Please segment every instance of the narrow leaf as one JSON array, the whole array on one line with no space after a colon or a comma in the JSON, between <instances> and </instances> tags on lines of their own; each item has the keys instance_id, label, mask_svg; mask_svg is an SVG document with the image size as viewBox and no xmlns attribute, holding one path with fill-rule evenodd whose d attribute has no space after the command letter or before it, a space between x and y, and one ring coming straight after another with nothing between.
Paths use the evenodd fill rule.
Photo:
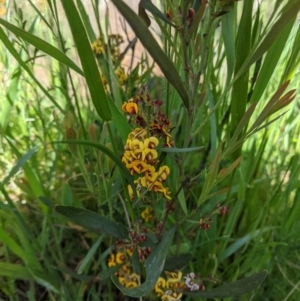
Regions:
<instances>
[{"instance_id":1,"label":"narrow leaf","mask_svg":"<svg viewBox=\"0 0 300 301\"><path fill-rule=\"evenodd\" d=\"M234 161L228 168L225 168L220 171L218 176L217 181L221 181L222 180L233 172L233 171L239 164L242 158L243 157L240 157Z\"/></svg>"},{"instance_id":2,"label":"narrow leaf","mask_svg":"<svg viewBox=\"0 0 300 301\"><path fill-rule=\"evenodd\" d=\"M170 148L162 148L161 150L162 152L171 153L183 153L196 151L204 149L204 147L202 146L198 147L184 148L178 148L174 147Z\"/></svg>"},{"instance_id":3,"label":"narrow leaf","mask_svg":"<svg viewBox=\"0 0 300 301\"><path fill-rule=\"evenodd\" d=\"M63 215L73 222L85 228L95 232L99 233L103 232L114 237L119 238L124 238L124 234L126 233L126 228L122 225L103 216L95 212L80 208L68 206L63 206L59 205L55 207L55 211Z\"/></svg>"},{"instance_id":4,"label":"narrow leaf","mask_svg":"<svg viewBox=\"0 0 300 301\"><path fill-rule=\"evenodd\" d=\"M236 73L236 78L240 77L246 70L248 70L251 65L263 56L263 55L271 46L277 39L279 34L297 15L300 9L300 1L286 2L286 6L282 13L278 19L274 24L260 44L247 58L237 74Z\"/></svg>"},{"instance_id":5,"label":"narrow leaf","mask_svg":"<svg viewBox=\"0 0 300 301\"><path fill-rule=\"evenodd\" d=\"M280 86L271 98L264 108L259 116L252 126L250 130L251 131L261 124L267 117L276 103L279 99L288 86L290 82L288 81L281 86Z\"/></svg>"},{"instance_id":6,"label":"narrow leaf","mask_svg":"<svg viewBox=\"0 0 300 301\"><path fill-rule=\"evenodd\" d=\"M236 142L239 136L242 132L245 126L248 124L251 117L255 109L256 105L256 103L253 103L248 109L243 116L238 124L232 137L228 143L228 147L229 147Z\"/></svg>"},{"instance_id":7,"label":"narrow leaf","mask_svg":"<svg viewBox=\"0 0 300 301\"><path fill-rule=\"evenodd\" d=\"M226 55L227 67L227 74L226 87L230 81L231 78L234 70L235 58L235 20L234 7L234 3L228 3L224 8L227 12L226 14L222 16L221 24L222 26L222 34L224 42L224 46Z\"/></svg>"},{"instance_id":8,"label":"narrow leaf","mask_svg":"<svg viewBox=\"0 0 300 301\"><path fill-rule=\"evenodd\" d=\"M197 28L204 14L205 10L207 4L206 1L202 1L201 5L200 6L197 11L192 23L189 29L188 34L191 36Z\"/></svg>"},{"instance_id":9,"label":"narrow leaf","mask_svg":"<svg viewBox=\"0 0 300 301\"><path fill-rule=\"evenodd\" d=\"M44 52L55 59L64 64L78 73L83 76L84 74L82 70L70 59L62 52L58 49L40 38L29 33L0 18L0 24L1 24L14 34L25 41L32 45L38 49Z\"/></svg>"},{"instance_id":10,"label":"narrow leaf","mask_svg":"<svg viewBox=\"0 0 300 301\"><path fill-rule=\"evenodd\" d=\"M177 269L181 269L186 265L187 265L192 258L192 254L191 253L187 253L185 254L181 254L177 256L173 256L173 257L167 259L165 263L164 270L168 271L172 271Z\"/></svg>"},{"instance_id":11,"label":"narrow leaf","mask_svg":"<svg viewBox=\"0 0 300 301\"><path fill-rule=\"evenodd\" d=\"M31 149L30 149L26 154L19 159L16 165L12 168L10 172L4 179L1 184L4 186L8 183L13 176L16 175L16 174L26 163L33 155L37 150L39 148L35 147Z\"/></svg>"},{"instance_id":12,"label":"narrow leaf","mask_svg":"<svg viewBox=\"0 0 300 301\"><path fill-rule=\"evenodd\" d=\"M141 19L143 19L147 27L149 27L151 25L151 21L146 12L144 7L141 4L142 0L141 0L138 7L138 15L139 15Z\"/></svg>"},{"instance_id":13,"label":"narrow leaf","mask_svg":"<svg viewBox=\"0 0 300 301\"><path fill-rule=\"evenodd\" d=\"M0 276L7 277L8 277L11 279L19 279L30 280L33 278L30 273L26 267L19 264L15 264L4 262L0 262Z\"/></svg>"},{"instance_id":14,"label":"narrow leaf","mask_svg":"<svg viewBox=\"0 0 300 301\"><path fill-rule=\"evenodd\" d=\"M281 55L282 54L288 38L293 26L293 22L289 22L291 23L282 31L280 35L278 35L276 40L272 46L268 51L264 60L255 85L251 98L250 103L259 101L267 86L270 82L270 78L271 78L277 65Z\"/></svg>"},{"instance_id":15,"label":"narrow leaf","mask_svg":"<svg viewBox=\"0 0 300 301\"><path fill-rule=\"evenodd\" d=\"M187 292L183 294L195 297L210 298L218 298L237 297L252 291L260 285L265 279L267 274L267 269L262 271L247 278L242 279L232 283L224 285L221 287L205 291L193 292Z\"/></svg>"},{"instance_id":16,"label":"narrow leaf","mask_svg":"<svg viewBox=\"0 0 300 301\"><path fill-rule=\"evenodd\" d=\"M112 115L112 121L114 125L121 137L122 137L123 141L126 141L127 138L132 129L131 128L123 114L119 111L112 99L108 96L108 101L109 107L111 111Z\"/></svg>"},{"instance_id":17,"label":"narrow leaf","mask_svg":"<svg viewBox=\"0 0 300 301\"><path fill-rule=\"evenodd\" d=\"M138 16L121 0L112 0L112 1L126 20L129 23L136 35L158 65L163 73L167 79L174 87L177 91L181 97L183 102L187 109L189 109L189 98L188 94L178 73L172 62L160 47L155 39L144 23L142 19Z\"/></svg>"},{"instance_id":18,"label":"narrow leaf","mask_svg":"<svg viewBox=\"0 0 300 301\"><path fill-rule=\"evenodd\" d=\"M92 49L83 25L82 21L76 8L74 4L73 0L66 1L61 1L70 26L72 32L73 38L77 48L79 56L83 69L89 91L94 105L99 116L105 120L105 121L109 121L111 118L111 113L108 105L107 100L106 94L101 80L100 75Z\"/></svg>"},{"instance_id":19,"label":"narrow leaf","mask_svg":"<svg viewBox=\"0 0 300 301\"><path fill-rule=\"evenodd\" d=\"M77 273L80 274L82 274L83 271L87 265L92 259L95 254L95 253L99 247L99 246L102 241L104 237L104 235L103 235L98 238L98 239L94 244L89 250L85 257L84 258L80 263Z\"/></svg>"},{"instance_id":20,"label":"narrow leaf","mask_svg":"<svg viewBox=\"0 0 300 301\"><path fill-rule=\"evenodd\" d=\"M158 18L165 22L174 27L175 26L166 16L166 15L161 12L151 1L152 0L141 0L139 6L140 6L145 9L152 13L153 16Z\"/></svg>"}]
</instances>

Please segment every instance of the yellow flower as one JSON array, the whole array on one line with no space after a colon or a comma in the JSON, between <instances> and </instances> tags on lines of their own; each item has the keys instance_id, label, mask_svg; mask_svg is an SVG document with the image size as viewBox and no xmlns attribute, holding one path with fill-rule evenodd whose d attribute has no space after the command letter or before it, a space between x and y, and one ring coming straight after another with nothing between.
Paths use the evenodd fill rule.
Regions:
<instances>
[{"instance_id":1,"label":"yellow flower","mask_svg":"<svg viewBox=\"0 0 300 301\"><path fill-rule=\"evenodd\" d=\"M164 278L160 277L159 277L154 288L155 291L158 296L160 296L164 295L164 290L161 289L166 287L166 280Z\"/></svg>"},{"instance_id":2,"label":"yellow flower","mask_svg":"<svg viewBox=\"0 0 300 301\"><path fill-rule=\"evenodd\" d=\"M145 129L140 128L136 128L135 130L130 133L129 132L128 139L140 138L144 140L145 139L146 139L147 134L147 130ZM122 107L123 109L123 106Z\"/></svg>"},{"instance_id":3,"label":"yellow flower","mask_svg":"<svg viewBox=\"0 0 300 301\"><path fill-rule=\"evenodd\" d=\"M170 170L168 166L161 166L158 172L159 178L160 181L164 181L166 180L168 175L170 174Z\"/></svg>"},{"instance_id":4,"label":"yellow flower","mask_svg":"<svg viewBox=\"0 0 300 301\"><path fill-rule=\"evenodd\" d=\"M116 255L116 263L119 264L124 262L126 258L125 257L123 253L122 252L118 252Z\"/></svg>"},{"instance_id":5,"label":"yellow flower","mask_svg":"<svg viewBox=\"0 0 300 301\"><path fill-rule=\"evenodd\" d=\"M180 282L182 277L182 273L181 271L177 271L171 272L165 271L165 273L167 276L167 288L176 286L176 284L180 285Z\"/></svg>"},{"instance_id":6,"label":"yellow flower","mask_svg":"<svg viewBox=\"0 0 300 301\"><path fill-rule=\"evenodd\" d=\"M121 85L125 84L127 80L127 77L125 73L123 68L119 66L118 66L115 71L115 75L116 75Z\"/></svg>"},{"instance_id":7,"label":"yellow flower","mask_svg":"<svg viewBox=\"0 0 300 301\"><path fill-rule=\"evenodd\" d=\"M131 101L127 102L129 103L125 102L124 102L123 106L122 104L122 109L123 111L128 113L132 115L137 115L138 113L138 108L137 104Z\"/></svg>"},{"instance_id":8,"label":"yellow flower","mask_svg":"<svg viewBox=\"0 0 300 301\"><path fill-rule=\"evenodd\" d=\"M112 253L110 256L109 260L108 258L108 267L112 267L116 265L115 259L115 255Z\"/></svg>"},{"instance_id":9,"label":"yellow flower","mask_svg":"<svg viewBox=\"0 0 300 301\"><path fill-rule=\"evenodd\" d=\"M161 192L164 196L166 198L170 200L171 200L171 196L170 195L171 193L168 187L163 187L162 185L162 187L157 190L157 191Z\"/></svg>"},{"instance_id":10,"label":"yellow flower","mask_svg":"<svg viewBox=\"0 0 300 301\"><path fill-rule=\"evenodd\" d=\"M146 208L142 211L141 216L145 221L146 222L148 222L152 220L154 216L153 214L153 210L149 208Z\"/></svg>"},{"instance_id":11,"label":"yellow flower","mask_svg":"<svg viewBox=\"0 0 300 301\"><path fill-rule=\"evenodd\" d=\"M163 301L180 301L182 296L182 293L178 293L170 291L168 291L161 297Z\"/></svg>"},{"instance_id":12,"label":"yellow flower","mask_svg":"<svg viewBox=\"0 0 300 301\"><path fill-rule=\"evenodd\" d=\"M151 137L144 140L146 141L143 142L139 141L139 144L134 145L137 147L133 148L133 154L135 157L136 158L142 160L140 161L145 161L145 159L152 161L152 160L157 158L158 156L158 155L157 151L154 149L155 145L154 143L156 139L158 142L157 138L153 137ZM149 140L151 139L149 138L155 138L153 139ZM151 142L151 140L154 141L154 142Z\"/></svg>"},{"instance_id":13,"label":"yellow flower","mask_svg":"<svg viewBox=\"0 0 300 301\"><path fill-rule=\"evenodd\" d=\"M131 257L133 253L133 248L127 247L126 250L127 255Z\"/></svg>"},{"instance_id":14,"label":"yellow flower","mask_svg":"<svg viewBox=\"0 0 300 301\"><path fill-rule=\"evenodd\" d=\"M92 50L94 53L94 54L98 56L99 55L105 54L105 51L103 43L101 38L98 38L97 40L92 43Z\"/></svg>"},{"instance_id":15,"label":"yellow flower","mask_svg":"<svg viewBox=\"0 0 300 301\"><path fill-rule=\"evenodd\" d=\"M128 185L128 192L131 200L135 199L134 198L134 193L132 188L131 185ZM139 198L140 194L139 190L137 190L137 191L137 195Z\"/></svg>"},{"instance_id":16,"label":"yellow flower","mask_svg":"<svg viewBox=\"0 0 300 301\"><path fill-rule=\"evenodd\" d=\"M124 277L118 277L119 282L124 286L127 288L133 288L138 286L138 275L134 273L130 273L132 274L125 274Z\"/></svg>"}]
</instances>

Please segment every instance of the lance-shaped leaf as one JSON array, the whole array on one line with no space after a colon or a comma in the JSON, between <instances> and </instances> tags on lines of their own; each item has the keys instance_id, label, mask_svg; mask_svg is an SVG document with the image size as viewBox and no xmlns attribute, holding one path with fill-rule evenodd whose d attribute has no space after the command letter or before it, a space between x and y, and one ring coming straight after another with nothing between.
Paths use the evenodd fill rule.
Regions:
<instances>
[{"instance_id":1,"label":"lance-shaped leaf","mask_svg":"<svg viewBox=\"0 0 300 301\"><path fill-rule=\"evenodd\" d=\"M202 1L202 2L196 13L196 14L190 27L188 32L190 36L191 35L192 35L197 28L200 22L201 21L204 14L207 3L204 1ZM196 5L196 2L195 3Z\"/></svg>"},{"instance_id":2,"label":"lance-shaped leaf","mask_svg":"<svg viewBox=\"0 0 300 301\"><path fill-rule=\"evenodd\" d=\"M172 242L173 238L176 228L174 227L165 234L157 247L150 255L145 262L145 266L147 275L145 282L141 286L131 289L126 288L121 285L116 276L112 276L112 279L115 284L123 293L127 295L135 298L139 298L144 296L150 293L155 285L164 267L165 262L168 250Z\"/></svg>"},{"instance_id":3,"label":"lance-shaped leaf","mask_svg":"<svg viewBox=\"0 0 300 301\"><path fill-rule=\"evenodd\" d=\"M158 18L174 27L175 26L166 16L166 15L161 12L151 1L152 0L141 0L139 4L139 7L141 7L147 10L152 13L153 16Z\"/></svg>"},{"instance_id":4,"label":"lance-shaped leaf","mask_svg":"<svg viewBox=\"0 0 300 301\"><path fill-rule=\"evenodd\" d=\"M111 220L95 212L80 208L69 206L65 206L59 205L55 207L55 211L63 215L73 222L85 228L94 232L99 233L103 232L114 237L118 238L122 238L126 237L126 228L121 224Z\"/></svg>"},{"instance_id":5,"label":"lance-shaped leaf","mask_svg":"<svg viewBox=\"0 0 300 301\"><path fill-rule=\"evenodd\" d=\"M27 32L2 19L0 19L0 24L7 28L10 31L18 37L32 45L38 49L44 52L59 61L75 71L81 75L84 75L82 70L69 58L62 52L60 50L43 40L38 37Z\"/></svg>"},{"instance_id":6,"label":"lance-shaped leaf","mask_svg":"<svg viewBox=\"0 0 300 301\"><path fill-rule=\"evenodd\" d=\"M236 297L252 291L262 283L265 279L267 274L267 270L263 270L262 272L256 273L249 277L229 284L227 284L217 288L205 291L189 292L183 294L189 295L194 297L211 298L219 298Z\"/></svg>"},{"instance_id":7,"label":"lance-shaped leaf","mask_svg":"<svg viewBox=\"0 0 300 301\"><path fill-rule=\"evenodd\" d=\"M235 79L239 78L245 71L249 69L250 66L260 58L262 57L264 53L268 50L277 39L280 33L289 23L293 21L295 17L298 13L300 9L300 1L296 0L292 0L290 1L286 1L286 6L282 9L282 13L269 31L264 38L257 48L252 51L251 52L245 61L236 75Z\"/></svg>"},{"instance_id":8,"label":"lance-shaped leaf","mask_svg":"<svg viewBox=\"0 0 300 301\"><path fill-rule=\"evenodd\" d=\"M219 173L217 179L218 182L222 181L222 180L232 173L234 169L238 166L242 158L243 157L240 157L234 161L228 168L223 168Z\"/></svg>"},{"instance_id":9,"label":"lance-shaped leaf","mask_svg":"<svg viewBox=\"0 0 300 301\"><path fill-rule=\"evenodd\" d=\"M139 8L138 13L139 15L144 21L148 28L151 24L151 21L146 12L144 8L141 4L141 1L139 4Z\"/></svg>"},{"instance_id":10,"label":"lance-shaped leaf","mask_svg":"<svg viewBox=\"0 0 300 301\"><path fill-rule=\"evenodd\" d=\"M174 147L170 148L162 148L161 150L162 152L171 153L183 153L196 151L204 149L203 145L198 147L184 148L178 148Z\"/></svg>"},{"instance_id":11,"label":"lance-shaped leaf","mask_svg":"<svg viewBox=\"0 0 300 301\"><path fill-rule=\"evenodd\" d=\"M287 81L281 86L280 86L274 94L266 105L263 110L254 123L251 128L250 131L254 130L257 127L270 115L270 113L275 105L277 103L281 96L288 86L290 82L291 81Z\"/></svg>"},{"instance_id":12,"label":"lance-shaped leaf","mask_svg":"<svg viewBox=\"0 0 300 301\"><path fill-rule=\"evenodd\" d=\"M108 95L108 102L112 115L112 121L117 131L120 135L122 137L123 141L126 141L127 138L132 129L131 128L123 114L119 111L117 107L111 98Z\"/></svg>"},{"instance_id":13,"label":"lance-shaped leaf","mask_svg":"<svg viewBox=\"0 0 300 301\"><path fill-rule=\"evenodd\" d=\"M151 33L148 29L143 20L137 15L121 0L112 0L112 1L123 16L132 28L136 35L158 65L163 73L167 79L174 87L177 91L181 97L183 102L187 109L189 109L189 98L188 94L178 73L174 65L168 57L161 48Z\"/></svg>"},{"instance_id":14,"label":"lance-shaped leaf","mask_svg":"<svg viewBox=\"0 0 300 301\"><path fill-rule=\"evenodd\" d=\"M77 48L79 57L81 62L87 84L94 105L99 116L105 120L105 121L109 121L111 118L111 113L109 108L105 91L101 80L100 75L93 52L84 27L82 21L76 8L72 0L66 1L61 1L70 26L73 38Z\"/></svg>"},{"instance_id":15,"label":"lance-shaped leaf","mask_svg":"<svg viewBox=\"0 0 300 301\"><path fill-rule=\"evenodd\" d=\"M212 162L209 169L207 176L205 180L201 194L198 201L197 206L199 206L205 201L206 197L211 190L217 178L218 171L221 153L221 144L220 144L218 149Z\"/></svg>"}]
</instances>

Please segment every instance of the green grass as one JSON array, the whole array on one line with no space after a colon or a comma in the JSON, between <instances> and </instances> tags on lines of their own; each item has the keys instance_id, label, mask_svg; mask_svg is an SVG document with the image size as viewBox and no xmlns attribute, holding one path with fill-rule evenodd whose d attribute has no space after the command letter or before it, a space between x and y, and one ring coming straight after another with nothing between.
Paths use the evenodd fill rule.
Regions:
<instances>
[{"instance_id":1,"label":"green grass","mask_svg":"<svg viewBox=\"0 0 300 301\"><path fill-rule=\"evenodd\" d=\"M128 80L122 85L116 71L118 66L125 66L124 60L114 57L114 46L108 43L105 54L95 57L90 48L100 32L106 43L110 34L122 34L124 40L119 55L125 50L127 65L136 54L134 37L127 40L125 31L111 32L112 22L107 13L101 18L95 5L90 15L80 0L62 2L50 1L43 3L31 1L21 8L17 1L7 1L6 17L0 20L0 64L1 68L0 85L0 300L130 300L134 297L143 300L161 300L152 290L161 272L181 270L184 276L193 271L206 290L183 295L182 300L298 300L300 296L299 268L300 162L299 52L299 21L297 17L300 7L298 0L276 1L267 4L254 1L210 1L206 4L199 1L152 1L157 7L146 1L141 5L140 18L118 0L112 0L143 45L141 59L125 72ZM169 213L166 199L156 192L144 190L131 201L127 187L134 179L121 161L128 134L136 127L134 116L126 115L121 108L122 104L135 96L147 84L151 100L163 100L163 112L172 123L171 133L175 148L163 148L160 138L158 165L167 165L171 171L164 186L170 188L174 211ZM115 274L120 266L108 267L109 258L115 250L117 238L133 244L132 268L142 279L137 289L123 288ZM153 27L160 28L159 43L155 43L145 23L146 13ZM148 229L147 241L139 243L133 242L133 230L143 235L143 225ZM150 247L153 253L145 260L139 261L138 248ZM145 208L153 208L153 218L147 223L140 215ZM154 74L150 55L161 70L161 76ZM155 233L160 221L164 221L165 235ZM145 100L139 109L149 114ZM225 215L218 214L224 205L229 210ZM172 17L169 21L164 14L168 9ZM195 14L193 18L190 8L194 6Z\"/></svg>"}]
</instances>

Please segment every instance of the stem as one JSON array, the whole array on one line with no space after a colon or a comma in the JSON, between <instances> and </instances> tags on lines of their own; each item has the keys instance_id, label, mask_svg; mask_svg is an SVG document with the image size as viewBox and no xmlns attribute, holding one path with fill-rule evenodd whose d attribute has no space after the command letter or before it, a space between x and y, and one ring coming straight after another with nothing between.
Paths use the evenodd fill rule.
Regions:
<instances>
[{"instance_id":1,"label":"stem","mask_svg":"<svg viewBox=\"0 0 300 301\"><path fill-rule=\"evenodd\" d=\"M173 197L172 198L168 205L164 218L161 229L158 235L159 238L162 234L162 232L165 228L165 225L169 214L172 212L172 208L181 190L190 182L191 178L188 176L187 176L184 181L183 181Z\"/></svg>"}]
</instances>

